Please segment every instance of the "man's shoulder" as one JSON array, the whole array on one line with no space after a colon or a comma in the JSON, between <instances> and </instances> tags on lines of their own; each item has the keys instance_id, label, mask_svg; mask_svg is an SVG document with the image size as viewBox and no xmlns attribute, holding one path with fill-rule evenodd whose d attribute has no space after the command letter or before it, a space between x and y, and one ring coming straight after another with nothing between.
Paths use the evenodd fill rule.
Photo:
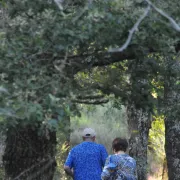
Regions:
<instances>
[{"instance_id":1,"label":"man's shoulder","mask_svg":"<svg viewBox=\"0 0 180 180\"><path fill-rule=\"evenodd\" d=\"M77 145L75 145L72 149L72 151L74 151L78 149L82 146L82 143L81 143Z\"/></svg>"},{"instance_id":2,"label":"man's shoulder","mask_svg":"<svg viewBox=\"0 0 180 180\"><path fill-rule=\"evenodd\" d=\"M81 143L77 145L72 148L73 151L77 151L78 150L86 147L87 146L88 148L88 144L87 144L84 142ZM95 143L91 143L91 147L92 146L96 147L94 148L103 149L104 151L105 147L105 146L101 144Z\"/></svg>"},{"instance_id":3,"label":"man's shoulder","mask_svg":"<svg viewBox=\"0 0 180 180\"><path fill-rule=\"evenodd\" d=\"M102 150L106 149L104 145L100 144L97 144L99 148L104 149Z\"/></svg>"},{"instance_id":4,"label":"man's shoulder","mask_svg":"<svg viewBox=\"0 0 180 180\"><path fill-rule=\"evenodd\" d=\"M84 142L80 142L82 143L76 145L72 148L72 152L73 150L74 152L84 148Z\"/></svg>"},{"instance_id":5,"label":"man's shoulder","mask_svg":"<svg viewBox=\"0 0 180 180\"><path fill-rule=\"evenodd\" d=\"M93 143L93 146L98 149L101 150L105 150L106 149L104 145L96 143Z\"/></svg>"}]
</instances>

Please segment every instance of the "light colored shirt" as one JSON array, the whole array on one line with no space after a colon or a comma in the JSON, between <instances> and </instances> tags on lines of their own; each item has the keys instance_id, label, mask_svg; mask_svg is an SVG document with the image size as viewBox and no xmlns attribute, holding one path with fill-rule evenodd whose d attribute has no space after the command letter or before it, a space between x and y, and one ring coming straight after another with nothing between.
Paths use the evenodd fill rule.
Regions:
<instances>
[{"instance_id":1,"label":"light colored shirt","mask_svg":"<svg viewBox=\"0 0 180 180\"><path fill-rule=\"evenodd\" d=\"M123 179L130 180L135 180L137 179L136 174L136 163L135 159L126 154L117 154L113 155L108 156L108 157L106 161L105 166L101 175L102 180L107 180L105 179L112 180L125 180ZM115 173L111 173L108 169L108 164L111 163L115 164L117 168L116 169Z\"/></svg>"}]
</instances>

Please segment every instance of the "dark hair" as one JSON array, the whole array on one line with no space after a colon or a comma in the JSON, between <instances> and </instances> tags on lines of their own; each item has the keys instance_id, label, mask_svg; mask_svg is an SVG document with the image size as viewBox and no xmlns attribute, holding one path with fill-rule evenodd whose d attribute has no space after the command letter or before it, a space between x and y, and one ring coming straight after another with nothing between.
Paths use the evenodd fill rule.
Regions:
<instances>
[{"instance_id":1,"label":"dark hair","mask_svg":"<svg viewBox=\"0 0 180 180\"><path fill-rule=\"evenodd\" d=\"M126 139L119 138L115 138L112 143L112 147L115 152L122 151L126 152L126 151L128 147L128 143Z\"/></svg>"}]
</instances>

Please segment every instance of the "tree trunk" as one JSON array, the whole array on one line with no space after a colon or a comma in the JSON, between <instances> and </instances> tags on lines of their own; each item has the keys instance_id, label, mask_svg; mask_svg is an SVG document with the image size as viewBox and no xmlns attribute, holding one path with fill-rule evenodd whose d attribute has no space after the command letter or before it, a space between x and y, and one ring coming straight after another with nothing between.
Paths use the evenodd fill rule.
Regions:
<instances>
[{"instance_id":1,"label":"tree trunk","mask_svg":"<svg viewBox=\"0 0 180 180\"><path fill-rule=\"evenodd\" d=\"M166 130L165 131L165 136L166 140L165 147L167 159L168 173L169 180L179 180L180 178L180 131L178 125L180 123L174 123L172 119L172 122L168 122L171 120L167 116L165 126Z\"/></svg>"},{"instance_id":2,"label":"tree trunk","mask_svg":"<svg viewBox=\"0 0 180 180\"><path fill-rule=\"evenodd\" d=\"M167 162L166 158L164 158L163 166L162 175L162 180L168 180L168 175Z\"/></svg>"},{"instance_id":3,"label":"tree trunk","mask_svg":"<svg viewBox=\"0 0 180 180\"><path fill-rule=\"evenodd\" d=\"M169 115L169 116L167 115L165 119L165 139L166 137L165 147L167 160L168 172L169 180L179 180L180 178L180 137L179 122L178 117L173 116Z\"/></svg>"},{"instance_id":4,"label":"tree trunk","mask_svg":"<svg viewBox=\"0 0 180 180\"><path fill-rule=\"evenodd\" d=\"M137 170L138 180L146 180L147 178L147 156L148 138L151 120L150 114L147 112L141 109L136 109L134 105L129 105L127 109L129 130L130 130L129 151L130 156L131 156L136 159L137 163Z\"/></svg>"},{"instance_id":5,"label":"tree trunk","mask_svg":"<svg viewBox=\"0 0 180 180\"><path fill-rule=\"evenodd\" d=\"M6 180L12 180L10 179L17 180L52 180L54 173L56 165L55 159L56 137L56 133L52 132L45 128L43 130L39 128L35 127L31 125L27 125L29 126L23 127L9 128L7 132L6 146L4 155L3 159L5 168Z\"/></svg>"},{"instance_id":6,"label":"tree trunk","mask_svg":"<svg viewBox=\"0 0 180 180\"><path fill-rule=\"evenodd\" d=\"M180 178L180 127L180 117L179 119L180 114L180 110L179 106L180 102L180 86L178 82L179 82L179 76L180 66L178 62L174 60L170 59L172 60L168 62L166 62L167 68L168 71L166 72L165 81L164 91L165 117L165 148L167 161L168 173L169 180L179 180ZM174 72L175 70L179 70L175 72L179 72L176 75Z\"/></svg>"},{"instance_id":7,"label":"tree trunk","mask_svg":"<svg viewBox=\"0 0 180 180\"><path fill-rule=\"evenodd\" d=\"M165 104L166 108L165 127L165 140L166 138L165 145L165 149L166 153L168 170L168 174L169 180L179 180L180 178L180 134L179 123L180 125L179 117L179 113L177 108L179 108L177 104L177 100L179 105L180 101L179 93L178 95L173 89L172 91L172 85L171 88L166 88L165 98L166 102Z\"/></svg>"}]
</instances>

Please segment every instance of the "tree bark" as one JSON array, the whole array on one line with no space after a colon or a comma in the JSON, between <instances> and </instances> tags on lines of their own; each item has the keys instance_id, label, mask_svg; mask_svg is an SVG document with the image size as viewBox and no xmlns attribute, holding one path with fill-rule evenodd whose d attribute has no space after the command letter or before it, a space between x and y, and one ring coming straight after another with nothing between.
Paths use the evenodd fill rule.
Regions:
<instances>
[{"instance_id":1,"label":"tree bark","mask_svg":"<svg viewBox=\"0 0 180 180\"><path fill-rule=\"evenodd\" d=\"M169 180L179 180L180 178L180 127L180 123L179 119L180 109L179 110L180 98L179 85L176 83L178 80L176 76L172 75L170 71L169 70L167 74L166 72L164 91L165 111L165 148L167 160L168 174ZM170 70L174 68L175 66L177 69L178 65L180 67L178 63L176 63L172 65L168 64L169 65L168 69Z\"/></svg>"},{"instance_id":2,"label":"tree bark","mask_svg":"<svg viewBox=\"0 0 180 180\"><path fill-rule=\"evenodd\" d=\"M137 172L138 180L146 180L147 178L147 155L148 139L149 131L150 127L151 119L150 113L144 110L135 108L135 105L129 104L128 108L127 109L128 119L128 123L130 132L129 149L129 155L136 159L137 163Z\"/></svg>"},{"instance_id":3,"label":"tree bark","mask_svg":"<svg viewBox=\"0 0 180 180\"><path fill-rule=\"evenodd\" d=\"M164 79L164 98L165 118L165 147L167 162L168 172L168 176L169 180L179 180L180 178L180 127L179 129L180 123L179 119L180 111L179 105L180 103L180 83L179 85L180 78L179 74L180 70L180 65L179 61L174 59L174 57L167 56L165 59L165 67L166 69Z\"/></svg>"},{"instance_id":4,"label":"tree bark","mask_svg":"<svg viewBox=\"0 0 180 180\"><path fill-rule=\"evenodd\" d=\"M171 118L167 117L166 120L165 127L166 128L165 132L165 136L166 140L165 147L167 159L168 173L169 180L179 180L180 178L180 132L178 128L178 123L170 122L169 123L170 119Z\"/></svg>"},{"instance_id":5,"label":"tree bark","mask_svg":"<svg viewBox=\"0 0 180 180\"><path fill-rule=\"evenodd\" d=\"M162 180L168 180L168 174L167 176L168 172L167 165L167 161L165 157L164 160L163 165L162 176Z\"/></svg>"},{"instance_id":6,"label":"tree bark","mask_svg":"<svg viewBox=\"0 0 180 180\"><path fill-rule=\"evenodd\" d=\"M23 127L9 128L7 132L6 146L4 155L3 159L5 168L6 180L12 180L10 179L17 180L52 180L54 173L56 165L55 159L56 137L56 133L52 132L45 128L43 130L37 127L31 125L27 125L29 126Z\"/></svg>"}]
</instances>

